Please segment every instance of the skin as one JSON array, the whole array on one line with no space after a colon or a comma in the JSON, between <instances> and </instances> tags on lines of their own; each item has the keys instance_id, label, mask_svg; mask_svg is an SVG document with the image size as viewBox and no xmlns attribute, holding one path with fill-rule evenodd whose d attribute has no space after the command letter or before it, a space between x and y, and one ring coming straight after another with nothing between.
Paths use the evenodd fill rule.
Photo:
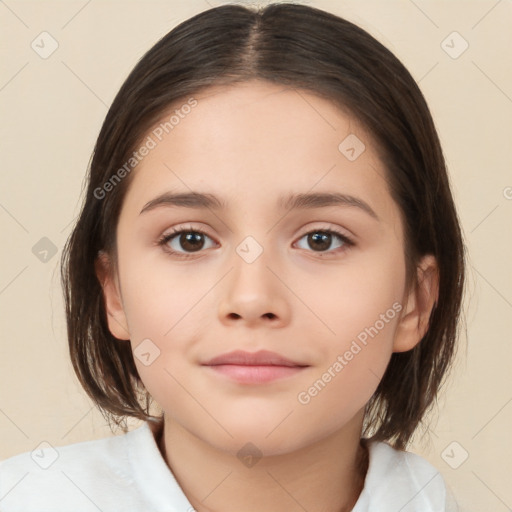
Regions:
<instances>
[{"instance_id":1,"label":"skin","mask_svg":"<svg viewBox=\"0 0 512 512\"><path fill-rule=\"evenodd\" d=\"M364 407L376 389L393 352L411 350L426 333L428 317L437 295L438 278L434 258L426 255L417 267L420 284L406 290L403 227L399 210L387 188L384 169L371 138L358 123L329 102L309 93L253 80L236 86L210 88L195 97L199 104L137 165L120 214L117 232L118 256L117 272L113 272L106 253L99 258L97 268L104 290L111 333L121 340L130 340L133 350L148 337L161 353L148 367L134 357L142 381L165 415L161 448L166 461L197 512L343 511L352 509L363 487L365 450L360 443ZM237 349L254 352L265 348L308 366L290 377L264 384L239 384L200 365L209 358ZM298 402L298 393L309 389L366 328L375 324L396 302L403 307L306 405ZM278 208L278 198L289 193L326 192L350 194L370 205L378 220L356 206L340 205L289 211ZM215 194L227 203L221 211L163 205L141 212L150 201L170 190L184 192L197 191ZM187 260L171 254L157 241L173 229L199 228L207 233L195 253L178 234L166 247L193 256ZM350 134L355 134L367 148L354 162L349 160L337 147ZM322 250L304 235L336 229L355 242L348 246L334 235ZM248 235L255 239L264 252L250 264L235 251ZM252 468L244 465L236 455L250 441L263 456Z\"/></svg>"}]
</instances>

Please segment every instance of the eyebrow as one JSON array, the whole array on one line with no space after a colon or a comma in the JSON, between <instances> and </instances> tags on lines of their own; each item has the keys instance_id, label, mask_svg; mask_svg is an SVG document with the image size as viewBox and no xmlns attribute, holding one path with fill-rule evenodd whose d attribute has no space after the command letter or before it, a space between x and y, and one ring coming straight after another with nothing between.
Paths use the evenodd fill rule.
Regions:
<instances>
[{"instance_id":1,"label":"eyebrow","mask_svg":"<svg viewBox=\"0 0 512 512\"><path fill-rule=\"evenodd\" d=\"M333 206L344 206L355 207L366 213L378 221L380 220L376 213L366 202L359 198L350 195L332 192L318 192L316 193L298 193L279 198L278 203L278 207L285 210L308 209L312 209ZM160 195L145 204L140 213L141 214L155 209L159 207L178 207L196 209L204 209L221 210L227 208L227 203L216 196L212 194L191 191L180 193L167 192Z\"/></svg>"}]
</instances>

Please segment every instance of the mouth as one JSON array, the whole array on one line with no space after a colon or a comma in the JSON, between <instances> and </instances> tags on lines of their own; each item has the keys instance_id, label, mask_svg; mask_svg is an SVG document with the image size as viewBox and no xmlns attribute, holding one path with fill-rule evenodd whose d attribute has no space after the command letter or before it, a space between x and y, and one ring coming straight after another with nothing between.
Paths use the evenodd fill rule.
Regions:
<instances>
[{"instance_id":1,"label":"mouth","mask_svg":"<svg viewBox=\"0 0 512 512\"><path fill-rule=\"evenodd\" d=\"M281 379L295 375L309 366L292 360L273 352L263 350L254 353L239 351L230 352L213 358L202 365L214 372L237 382L245 384L257 384L266 383Z\"/></svg>"}]
</instances>

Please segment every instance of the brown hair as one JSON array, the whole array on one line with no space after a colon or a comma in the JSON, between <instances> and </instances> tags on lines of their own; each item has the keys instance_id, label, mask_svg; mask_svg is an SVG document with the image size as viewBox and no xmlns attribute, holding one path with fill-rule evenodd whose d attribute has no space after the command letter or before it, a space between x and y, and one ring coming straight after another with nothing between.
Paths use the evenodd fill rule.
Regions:
<instances>
[{"instance_id":1,"label":"brown hair","mask_svg":"<svg viewBox=\"0 0 512 512\"><path fill-rule=\"evenodd\" d=\"M95 272L95 261L100 250L107 251L116 262L116 228L123 199L130 182L129 174L106 194L98 192L128 159L149 129L175 103L213 85L227 85L254 79L264 80L311 92L330 101L351 114L364 126L372 137L386 168L390 192L400 209L405 231L408 286L416 281L416 265L422 255L433 254L437 260L439 271L439 297L431 313L427 334L413 350L393 354L381 382L367 405L363 433L372 439L386 441L396 448L404 449L421 420L434 402L454 358L464 281L464 246L440 144L428 106L414 79L394 55L363 29L333 14L307 6L285 3L254 9L232 4L207 10L178 25L151 48L136 65L122 86L106 116L97 141L87 177L87 189L80 216L63 252L62 273L71 361L81 384L111 424L124 425L127 416L149 420L151 400L138 375L129 343L121 343L109 332L102 289Z\"/></svg>"}]
</instances>

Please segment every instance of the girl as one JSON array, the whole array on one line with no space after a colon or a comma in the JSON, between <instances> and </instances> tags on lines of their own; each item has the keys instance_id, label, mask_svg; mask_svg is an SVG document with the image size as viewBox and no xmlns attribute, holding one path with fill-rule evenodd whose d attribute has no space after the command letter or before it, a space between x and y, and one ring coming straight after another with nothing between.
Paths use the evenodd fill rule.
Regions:
<instances>
[{"instance_id":1,"label":"girl","mask_svg":"<svg viewBox=\"0 0 512 512\"><path fill-rule=\"evenodd\" d=\"M80 382L111 424L124 427L125 435L21 454L0 465L0 509L4 512L110 511L239 512L310 511L434 512L452 510L442 475L425 460L404 450L434 401L454 357L464 278L464 248L440 144L425 100L406 68L371 35L349 22L319 9L293 4L273 4L259 10L233 5L210 9L180 24L148 51L125 81L106 117L94 151L83 209L63 254L62 271L71 358ZM127 417L143 420L143 425L127 433ZM160 408L162 414L151 414L152 404Z\"/></svg>"}]
</instances>

